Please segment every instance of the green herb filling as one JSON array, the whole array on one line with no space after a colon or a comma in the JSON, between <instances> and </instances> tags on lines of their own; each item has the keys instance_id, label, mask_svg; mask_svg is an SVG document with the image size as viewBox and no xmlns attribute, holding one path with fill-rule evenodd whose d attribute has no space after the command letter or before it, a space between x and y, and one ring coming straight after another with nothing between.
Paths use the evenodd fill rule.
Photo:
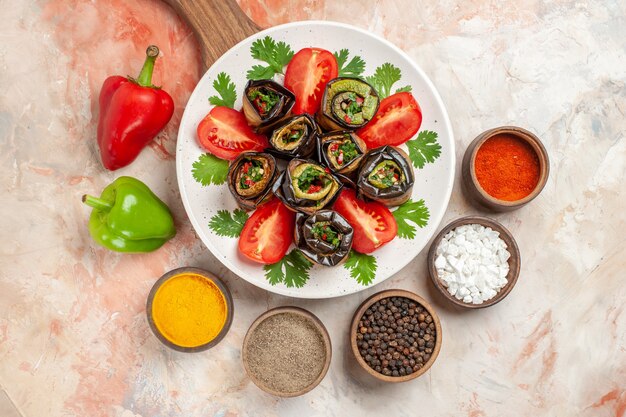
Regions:
<instances>
[{"instance_id":1,"label":"green herb filling","mask_svg":"<svg viewBox=\"0 0 626 417\"><path fill-rule=\"evenodd\" d=\"M302 191L308 194L312 194L316 193L320 191L327 186L330 180L326 174L315 168L311 166L308 166L297 179L298 188Z\"/></svg>"},{"instance_id":2,"label":"green herb filling","mask_svg":"<svg viewBox=\"0 0 626 417\"><path fill-rule=\"evenodd\" d=\"M335 248L338 248L341 242L342 236L329 222L315 222L311 230L312 233L315 238L322 240L330 244Z\"/></svg>"},{"instance_id":3,"label":"green herb filling","mask_svg":"<svg viewBox=\"0 0 626 417\"><path fill-rule=\"evenodd\" d=\"M304 128L300 127L301 128L293 128L286 134L282 136L282 139L285 144L290 144L296 142L303 136L304 132Z\"/></svg>"},{"instance_id":4,"label":"green herb filling","mask_svg":"<svg viewBox=\"0 0 626 417\"><path fill-rule=\"evenodd\" d=\"M355 143L348 138L342 142L336 142L330 145L329 150L337 166L341 167L348 164L358 156L359 152Z\"/></svg>"},{"instance_id":5,"label":"green herb filling","mask_svg":"<svg viewBox=\"0 0 626 417\"><path fill-rule=\"evenodd\" d=\"M240 187L243 189L248 189L253 186L263 178L264 170L261 163L256 160L251 160L244 163L241 168L242 170L242 174L240 180Z\"/></svg>"},{"instance_id":6,"label":"green herb filling","mask_svg":"<svg viewBox=\"0 0 626 417\"><path fill-rule=\"evenodd\" d=\"M279 95L275 92L266 88L261 88L255 89L249 92L247 96L250 101L255 107L259 115L263 117L267 115L276 105L280 99Z\"/></svg>"},{"instance_id":7,"label":"green herb filling","mask_svg":"<svg viewBox=\"0 0 626 417\"><path fill-rule=\"evenodd\" d=\"M378 188L384 189L401 183L405 181L404 175L396 163L392 161L383 161L377 165L368 177L370 183Z\"/></svg>"}]
</instances>

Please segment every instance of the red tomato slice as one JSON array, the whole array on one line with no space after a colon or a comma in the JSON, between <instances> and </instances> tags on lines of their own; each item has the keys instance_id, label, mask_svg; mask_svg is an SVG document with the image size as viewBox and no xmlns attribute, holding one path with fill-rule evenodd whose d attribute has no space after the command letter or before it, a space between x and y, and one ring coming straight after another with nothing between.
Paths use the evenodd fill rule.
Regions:
<instances>
[{"instance_id":1,"label":"red tomato slice","mask_svg":"<svg viewBox=\"0 0 626 417\"><path fill-rule=\"evenodd\" d=\"M261 151L269 146L268 140L265 136L254 133L251 128L247 125L245 117L241 112L228 107L220 106L215 106L199 124L197 130L198 139L200 146L212 154L221 159L232 160L245 151Z\"/></svg>"},{"instance_id":2,"label":"red tomato slice","mask_svg":"<svg viewBox=\"0 0 626 417\"><path fill-rule=\"evenodd\" d=\"M271 264L277 262L283 258L292 242L295 224L295 213L285 207L281 201L275 198L270 201L258 207L256 210L246 222L241 233L238 244L239 251L245 256L253 261L264 264Z\"/></svg>"},{"instance_id":3,"label":"red tomato slice","mask_svg":"<svg viewBox=\"0 0 626 417\"><path fill-rule=\"evenodd\" d=\"M386 145L390 145L397 146L404 143L413 137L419 130L422 120L422 113L420 107L411 93L405 92L401 92L392 95L382 100L375 116L367 125L357 131L357 135L363 139L369 149L380 147Z\"/></svg>"},{"instance_id":4,"label":"red tomato slice","mask_svg":"<svg viewBox=\"0 0 626 417\"><path fill-rule=\"evenodd\" d=\"M354 229L353 245L353 249L361 253L368 254L394 239L397 234L397 224L392 214L388 208L382 204L377 202L366 202L357 198L355 190L349 189L344 189L334 204L333 209L342 215Z\"/></svg>"},{"instance_id":5,"label":"red tomato slice","mask_svg":"<svg viewBox=\"0 0 626 417\"><path fill-rule=\"evenodd\" d=\"M293 114L301 114L305 113L314 114L318 111L325 88L327 83L338 76L338 68L335 56L330 52L326 50L318 48L304 48L295 54L289 63L287 67L285 75L284 86L295 94L296 100L293 110Z\"/></svg>"}]
</instances>

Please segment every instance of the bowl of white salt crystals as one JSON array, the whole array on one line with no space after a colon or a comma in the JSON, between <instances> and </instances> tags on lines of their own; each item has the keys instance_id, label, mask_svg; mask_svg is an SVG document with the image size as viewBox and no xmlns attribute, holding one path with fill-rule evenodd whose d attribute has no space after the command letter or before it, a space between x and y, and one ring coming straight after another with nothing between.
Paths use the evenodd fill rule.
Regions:
<instances>
[{"instance_id":1,"label":"bowl of white salt crystals","mask_svg":"<svg viewBox=\"0 0 626 417\"><path fill-rule=\"evenodd\" d=\"M429 272L434 285L448 300L459 306L472 309L488 307L497 303L509 294L518 279L521 262L518 246L510 232L495 220L478 216L468 216L456 220L447 225L435 238L429 250L428 259Z\"/></svg>"}]
</instances>

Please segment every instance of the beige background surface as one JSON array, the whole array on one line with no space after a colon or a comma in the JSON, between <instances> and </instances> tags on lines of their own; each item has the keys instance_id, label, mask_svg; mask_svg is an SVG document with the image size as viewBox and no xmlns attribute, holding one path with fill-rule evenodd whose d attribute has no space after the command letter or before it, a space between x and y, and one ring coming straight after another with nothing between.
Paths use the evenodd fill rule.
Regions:
<instances>
[{"instance_id":1,"label":"beige background surface","mask_svg":"<svg viewBox=\"0 0 626 417\"><path fill-rule=\"evenodd\" d=\"M509 214L493 215L514 233L523 254L522 272L517 286L505 301L485 311L468 312L449 307L427 281L424 252L393 278L365 292L335 300L303 301L276 296L251 286L224 269L194 235L180 202L175 176L174 157L176 130L186 101L200 75L199 56L192 34L168 7L155 0L84 0L0 1L0 150L2 203L0 211L0 383L25 416L138 416L352 416L356 415L507 416L624 416L626 409L626 272L626 196L623 182L626 175L626 4L622 1L386 1L240 0L241 7L262 27L305 18L337 20L363 27L387 38L409 53L435 83L448 109L456 135L458 164L466 146L479 132L498 125L517 124L540 135L550 153L552 173L544 192L529 206ZM385 288L403 288L417 292L433 302L441 317L445 341L438 360L425 376L406 385L382 386L360 378L346 349L346 331L352 312L366 296ZM248 324L267 308L293 303L311 310L325 323L335 344L330 372L319 387L304 397L282 401L262 393L244 376L239 349ZM141 65L144 48L154 42L163 49L155 80L173 95L178 109L170 125L132 166L111 174L101 167L95 143L98 92L106 75L134 73ZM236 308L232 330L219 346L204 354L186 355L167 350L150 334L145 317L145 300L150 287L163 272L182 265L202 266L225 278L233 292ZM154 189L174 210L179 232L176 238L154 254L119 255L94 246L86 230L88 211L79 201L84 192L96 193L118 175L138 176ZM463 200L458 177L445 221L478 211Z\"/></svg>"}]
</instances>

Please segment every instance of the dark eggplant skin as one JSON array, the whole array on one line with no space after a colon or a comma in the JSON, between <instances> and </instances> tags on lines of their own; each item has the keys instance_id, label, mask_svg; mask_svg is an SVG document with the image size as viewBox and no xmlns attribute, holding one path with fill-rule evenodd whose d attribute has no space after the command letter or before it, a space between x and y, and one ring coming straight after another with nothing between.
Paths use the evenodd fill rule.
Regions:
<instances>
[{"instance_id":1,"label":"dark eggplant skin","mask_svg":"<svg viewBox=\"0 0 626 417\"><path fill-rule=\"evenodd\" d=\"M336 212L331 210L322 210L310 216L300 213L296 217L296 225L294 233L294 242L298 249L312 262L325 266L335 266L345 261L352 247L353 236L354 234L353 229L343 216ZM319 222L327 222L342 235L340 246L336 248L322 240L317 239L313 236L312 229L314 224Z\"/></svg>"},{"instance_id":2,"label":"dark eggplant skin","mask_svg":"<svg viewBox=\"0 0 626 417\"><path fill-rule=\"evenodd\" d=\"M316 119L322 128L327 131L346 130L355 130L364 126L373 118L377 111L380 104L380 99L376 90L368 83L360 78L344 77L338 77L328 82L323 95L320 108L316 115ZM349 123L341 118L336 116L333 110L333 101L335 97L349 91L340 91L333 94L335 86L346 82L352 82L359 83L363 91L367 91L366 95L372 97L371 101L375 99L375 106L369 119L365 119L362 123L356 124Z\"/></svg>"},{"instance_id":3,"label":"dark eggplant skin","mask_svg":"<svg viewBox=\"0 0 626 417\"><path fill-rule=\"evenodd\" d=\"M357 185L358 193L360 197L380 202L389 207L401 205L411 197L414 180L414 176L411 162L407 154L399 148L387 145L370 151L364 157L357 178ZM379 188L369 182L368 177L377 166L384 161L393 161L400 169L406 180L400 184L394 185L387 188Z\"/></svg>"},{"instance_id":4,"label":"dark eggplant skin","mask_svg":"<svg viewBox=\"0 0 626 417\"><path fill-rule=\"evenodd\" d=\"M282 159L289 159L296 158L307 159L312 157L316 151L317 143L322 132L320 128L313 118L307 114L302 114L288 118L275 126L269 139L271 149L267 149L267 151ZM305 132L304 137L300 139L298 145L292 149L287 149L281 148L280 140L283 134L288 128L295 124L303 124L305 128Z\"/></svg>"},{"instance_id":5,"label":"dark eggplant skin","mask_svg":"<svg viewBox=\"0 0 626 417\"><path fill-rule=\"evenodd\" d=\"M327 167L336 174L341 174L347 177L352 177L352 174L357 172L363 157L367 153L367 148L363 140L351 131L338 131L324 134L320 137L318 144L318 157L321 163ZM342 142L346 140L350 140L356 145L356 149L359 155L348 163L343 166L339 167L334 163L333 159L329 154L329 147L336 142Z\"/></svg>"},{"instance_id":6,"label":"dark eggplant skin","mask_svg":"<svg viewBox=\"0 0 626 417\"><path fill-rule=\"evenodd\" d=\"M249 80L245 87L243 98L243 111L249 125L258 133L266 134L271 128L271 127L291 115L291 111L295 103L295 94L283 86L271 80ZM250 91L259 88L265 88L271 90L279 95L279 101L271 110L268 114L263 117L259 114L255 107L248 97Z\"/></svg>"},{"instance_id":7,"label":"dark eggplant skin","mask_svg":"<svg viewBox=\"0 0 626 417\"><path fill-rule=\"evenodd\" d=\"M277 167L275 158L271 155L267 153L255 152L244 152L230 163L227 180L229 189L231 193L240 207L246 210L253 210L258 206L270 199L272 196L272 187L279 174ZM238 174L242 165L249 160L257 160L261 162L265 171L262 186L257 190L253 190L252 194L248 196L241 195L237 190L237 186Z\"/></svg>"},{"instance_id":8,"label":"dark eggplant skin","mask_svg":"<svg viewBox=\"0 0 626 417\"><path fill-rule=\"evenodd\" d=\"M338 196L343 186L341 182L328 170L317 162L312 160L296 159L291 160L288 164L286 169L278 176L272 188L273 192L290 210L303 213L311 214L332 205ZM294 179L291 174L302 164L313 165L322 169L331 181L329 192L320 200L316 200L299 197L292 184Z\"/></svg>"}]
</instances>

